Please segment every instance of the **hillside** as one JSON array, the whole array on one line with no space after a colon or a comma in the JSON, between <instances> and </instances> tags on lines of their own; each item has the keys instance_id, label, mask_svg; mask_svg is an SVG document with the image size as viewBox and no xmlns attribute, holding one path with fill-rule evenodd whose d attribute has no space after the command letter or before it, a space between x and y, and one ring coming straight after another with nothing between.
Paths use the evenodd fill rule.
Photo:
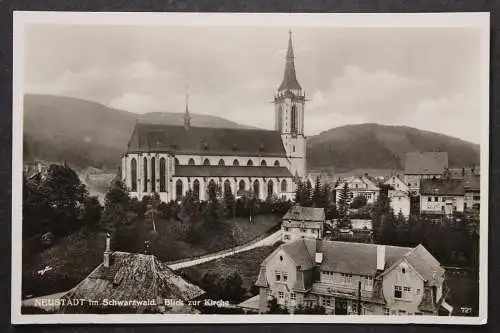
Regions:
<instances>
[{"instance_id":1,"label":"hillside","mask_svg":"<svg viewBox=\"0 0 500 333\"><path fill-rule=\"evenodd\" d=\"M473 164L479 164L479 145L448 136L404 126L389 126L374 124L362 124L358 125L350 125L334 128L308 138L307 160L309 168L319 169L326 168L334 168L337 173L359 168L390 169L404 169L405 154L409 152L428 151L444 151L448 152L450 166L469 166Z\"/></svg>"},{"instance_id":2,"label":"hillside","mask_svg":"<svg viewBox=\"0 0 500 333\"><path fill-rule=\"evenodd\" d=\"M75 98L45 95L28 94L24 99L24 155L26 160L36 158L54 161L66 161L72 164L83 167L92 166L101 168L116 169L119 164L120 154L124 152L136 121L148 123L183 124L182 113L159 112L149 113L140 115L130 112L110 108L98 103ZM199 126L237 128L250 128L221 118L208 115L192 114L192 126Z\"/></svg>"}]
</instances>

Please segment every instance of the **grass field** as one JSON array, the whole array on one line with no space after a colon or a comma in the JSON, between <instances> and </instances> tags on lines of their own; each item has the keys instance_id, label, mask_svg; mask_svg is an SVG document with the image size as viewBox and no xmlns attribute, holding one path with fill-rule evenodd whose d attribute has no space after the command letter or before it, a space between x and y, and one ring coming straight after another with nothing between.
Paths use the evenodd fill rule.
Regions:
<instances>
[{"instance_id":1,"label":"grass field","mask_svg":"<svg viewBox=\"0 0 500 333\"><path fill-rule=\"evenodd\" d=\"M261 263L270 253L276 249L278 245L258 248L236 254L234 256L222 258L195 266L184 268L178 271L190 281L196 284L199 284L203 276L203 274L209 272L216 273L222 277L230 276L235 271L239 273L243 280L243 287L249 292L257 277Z\"/></svg>"}]
</instances>

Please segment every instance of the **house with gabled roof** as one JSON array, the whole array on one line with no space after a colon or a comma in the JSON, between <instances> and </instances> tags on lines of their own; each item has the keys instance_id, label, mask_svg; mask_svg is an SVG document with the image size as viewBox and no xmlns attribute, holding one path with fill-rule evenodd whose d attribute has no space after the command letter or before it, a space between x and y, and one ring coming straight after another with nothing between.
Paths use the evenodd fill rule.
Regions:
<instances>
[{"instance_id":1,"label":"house with gabled roof","mask_svg":"<svg viewBox=\"0 0 500 333\"><path fill-rule=\"evenodd\" d=\"M453 212L464 212L464 204L465 194L464 181L461 179L455 179L443 178L441 179L425 179L421 181L420 190L420 213L426 214L449 215L453 214Z\"/></svg>"},{"instance_id":2,"label":"house with gabled roof","mask_svg":"<svg viewBox=\"0 0 500 333\"><path fill-rule=\"evenodd\" d=\"M336 202L338 202L343 188L347 183L348 193L348 201L351 202L354 198L358 196L362 196L366 198L368 203L374 203L377 199L380 193L380 188L378 185L376 180L366 174L358 177L354 176L349 177L342 181L335 187L336 197Z\"/></svg>"},{"instance_id":3,"label":"house with gabled roof","mask_svg":"<svg viewBox=\"0 0 500 333\"><path fill-rule=\"evenodd\" d=\"M324 208L304 207L297 205L291 207L282 219L282 241L287 242L302 238L310 238L314 239L319 238L323 238L324 226L326 218Z\"/></svg>"},{"instance_id":4,"label":"house with gabled roof","mask_svg":"<svg viewBox=\"0 0 500 333\"><path fill-rule=\"evenodd\" d=\"M267 312L269 299L276 298L278 303L292 312L300 305L305 307L318 305L324 307L327 314L345 315L354 314L379 315L433 315L444 312L451 314L453 309L445 301L448 291L445 281L445 271L437 260L421 244L413 248L373 244L305 239L301 239L281 245L262 262L255 285L259 288L259 308L254 310L263 313ZM244 303L248 309L250 303L255 305L256 301Z\"/></svg>"},{"instance_id":5,"label":"house with gabled roof","mask_svg":"<svg viewBox=\"0 0 500 333\"><path fill-rule=\"evenodd\" d=\"M441 178L449 166L448 163L448 156L447 152L411 152L413 153L406 153L404 181L409 188L410 192L417 194L420 187L420 181L424 179Z\"/></svg>"}]
</instances>

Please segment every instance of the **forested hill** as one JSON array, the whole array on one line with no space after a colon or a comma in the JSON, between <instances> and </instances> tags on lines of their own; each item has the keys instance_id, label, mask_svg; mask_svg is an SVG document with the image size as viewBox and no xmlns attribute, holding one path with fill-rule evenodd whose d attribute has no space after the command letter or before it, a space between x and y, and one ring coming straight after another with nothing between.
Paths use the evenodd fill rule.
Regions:
<instances>
[{"instance_id":1,"label":"forested hill","mask_svg":"<svg viewBox=\"0 0 500 333\"><path fill-rule=\"evenodd\" d=\"M479 145L445 135L404 126L389 126L374 124L361 124L338 127L330 129L319 134L308 138L307 163L310 168L333 168L339 172L361 168L384 169L404 169L405 153L412 152L443 151L448 152L450 166L463 166L478 165L480 153Z\"/></svg>"},{"instance_id":2,"label":"forested hill","mask_svg":"<svg viewBox=\"0 0 500 333\"><path fill-rule=\"evenodd\" d=\"M151 123L173 124L179 125L183 124L182 113L158 112L139 114L111 108L101 104L85 100L75 98L45 95L27 94L24 98L24 156L26 161L35 158L51 161L66 161L71 164L83 167L89 166L114 169L118 167L121 154L125 151L127 144L136 121ZM222 118L208 115L192 114L192 126L200 126L234 128L250 128Z\"/></svg>"}]
</instances>

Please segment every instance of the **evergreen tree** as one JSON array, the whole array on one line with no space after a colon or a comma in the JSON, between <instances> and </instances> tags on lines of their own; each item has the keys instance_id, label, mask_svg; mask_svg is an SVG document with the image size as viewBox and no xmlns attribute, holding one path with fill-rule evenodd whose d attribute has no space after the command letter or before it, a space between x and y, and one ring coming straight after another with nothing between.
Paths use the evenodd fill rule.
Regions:
<instances>
[{"instance_id":1,"label":"evergreen tree","mask_svg":"<svg viewBox=\"0 0 500 333\"><path fill-rule=\"evenodd\" d=\"M311 207L312 205L312 196L313 188L311 183L308 179L307 181L302 195L302 204L300 205L307 207Z\"/></svg>"},{"instance_id":2,"label":"evergreen tree","mask_svg":"<svg viewBox=\"0 0 500 333\"><path fill-rule=\"evenodd\" d=\"M381 230L383 222L384 216L388 215L391 211L389 200L386 195L380 194L372 209L372 222L373 226L374 236L376 240L381 240Z\"/></svg>"},{"instance_id":3,"label":"evergreen tree","mask_svg":"<svg viewBox=\"0 0 500 333\"><path fill-rule=\"evenodd\" d=\"M236 205L234 194L233 196L231 188L232 187L228 186L224 189L223 201L224 207L224 215L226 218L230 218L234 219L235 215L235 207L236 209L235 203Z\"/></svg>"},{"instance_id":4,"label":"evergreen tree","mask_svg":"<svg viewBox=\"0 0 500 333\"><path fill-rule=\"evenodd\" d=\"M350 205L351 208L356 209L363 207L367 205L367 201L366 197L362 195L357 195L352 201Z\"/></svg>"},{"instance_id":5,"label":"evergreen tree","mask_svg":"<svg viewBox=\"0 0 500 333\"><path fill-rule=\"evenodd\" d=\"M387 244L393 244L397 243L396 235L396 221L392 209L388 209L390 210L388 212L383 214L382 218L382 222L380 235L380 239L382 243Z\"/></svg>"},{"instance_id":6,"label":"evergreen tree","mask_svg":"<svg viewBox=\"0 0 500 333\"><path fill-rule=\"evenodd\" d=\"M316 179L315 184L312 195L312 203L314 207L324 207L322 204L324 200L323 199L324 196L322 192L323 189L320 182L319 176L317 176Z\"/></svg>"},{"instance_id":7,"label":"evergreen tree","mask_svg":"<svg viewBox=\"0 0 500 333\"><path fill-rule=\"evenodd\" d=\"M298 180L295 192L295 199L294 197L295 204L300 205L302 204L303 198L302 199L304 189L304 185L302 181L300 180Z\"/></svg>"},{"instance_id":8,"label":"evergreen tree","mask_svg":"<svg viewBox=\"0 0 500 333\"><path fill-rule=\"evenodd\" d=\"M348 208L349 210L349 205L348 200L349 192L347 183L344 183L344 185L340 192L339 197L337 204L338 220L338 224L340 228L349 228L350 226L349 218L348 214L349 214Z\"/></svg>"}]
</instances>

